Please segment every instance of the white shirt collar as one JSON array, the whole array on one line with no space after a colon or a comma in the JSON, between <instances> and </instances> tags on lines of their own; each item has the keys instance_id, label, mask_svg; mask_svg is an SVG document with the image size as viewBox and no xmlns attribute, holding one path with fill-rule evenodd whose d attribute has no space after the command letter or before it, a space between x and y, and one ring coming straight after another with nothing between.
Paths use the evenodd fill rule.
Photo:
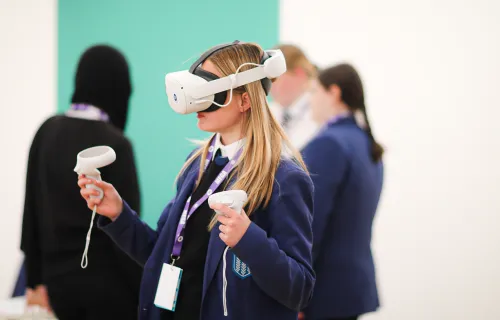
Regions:
<instances>
[{"instance_id":1,"label":"white shirt collar","mask_svg":"<svg viewBox=\"0 0 500 320\"><path fill-rule=\"evenodd\" d=\"M241 139L228 145L223 145L221 141L220 134L217 134L215 138L216 139L214 151L212 156L212 160L213 160L218 149L221 149L221 155L222 157L226 157L230 160L234 157L237 152L244 144L246 140L246 138Z\"/></svg>"}]
</instances>

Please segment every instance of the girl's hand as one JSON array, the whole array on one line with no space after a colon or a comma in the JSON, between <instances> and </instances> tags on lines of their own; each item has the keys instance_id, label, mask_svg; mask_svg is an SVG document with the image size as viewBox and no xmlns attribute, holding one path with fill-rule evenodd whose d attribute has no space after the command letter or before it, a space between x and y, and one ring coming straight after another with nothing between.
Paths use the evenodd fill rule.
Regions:
<instances>
[{"instance_id":1,"label":"girl's hand","mask_svg":"<svg viewBox=\"0 0 500 320\"><path fill-rule=\"evenodd\" d=\"M222 213L217 216L217 220L222 224L218 227L221 232L219 235L221 239L227 246L231 247L235 247L241 239L247 230L251 223L249 218L243 210L242 210L241 214L235 211L227 206L220 204L215 203L209 207Z\"/></svg>"},{"instance_id":2,"label":"girl's hand","mask_svg":"<svg viewBox=\"0 0 500 320\"><path fill-rule=\"evenodd\" d=\"M119 216L123 209L123 203L122 199L114 187L109 183L102 181L98 181L87 178L83 175L79 176L78 184L81 189L80 192L82 196L86 201L89 209L93 210L95 205L97 205L97 213L106 217L107 217L113 221ZM91 195L96 196L100 195L97 190L90 188L86 188L85 184L93 184L103 190L103 199L95 198L90 198Z\"/></svg>"}]
</instances>

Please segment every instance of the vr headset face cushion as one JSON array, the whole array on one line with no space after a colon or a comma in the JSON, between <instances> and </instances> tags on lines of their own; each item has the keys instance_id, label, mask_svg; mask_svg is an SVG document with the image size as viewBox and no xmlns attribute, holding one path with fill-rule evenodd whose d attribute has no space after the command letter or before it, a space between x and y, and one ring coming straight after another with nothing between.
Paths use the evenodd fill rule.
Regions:
<instances>
[{"instance_id":1,"label":"vr headset face cushion","mask_svg":"<svg viewBox=\"0 0 500 320\"><path fill-rule=\"evenodd\" d=\"M201 64L212 55L216 52L227 47L241 43L237 40L232 43L228 44L224 44L216 46L204 53L198 60L194 62L189 71L194 74L208 81L212 81L220 78L218 76L201 68ZM214 102L221 105L226 101L227 95L227 91L223 91L215 94L214 97ZM272 80L265 78L261 79L261 83L265 92L266 96L268 95L272 84ZM213 103L203 112L212 112L217 110L221 108ZM270 57L264 50L263 56L260 62L262 64Z\"/></svg>"},{"instance_id":2,"label":"vr headset face cushion","mask_svg":"<svg viewBox=\"0 0 500 320\"><path fill-rule=\"evenodd\" d=\"M199 66L195 69L194 74L198 76L199 76L208 81L212 81L217 79L220 78L216 75L203 69ZM214 96L214 101L218 104L222 105L225 103L227 96L227 91L223 91L223 92L216 93ZM209 106L210 107L206 109L202 112L212 112L218 110L220 107L213 103Z\"/></svg>"}]
</instances>

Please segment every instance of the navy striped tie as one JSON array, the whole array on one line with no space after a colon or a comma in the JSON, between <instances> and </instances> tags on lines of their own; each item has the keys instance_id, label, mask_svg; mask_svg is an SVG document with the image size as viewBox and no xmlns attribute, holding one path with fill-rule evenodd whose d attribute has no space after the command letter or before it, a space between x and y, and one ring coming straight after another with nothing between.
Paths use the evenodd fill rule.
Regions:
<instances>
[{"instance_id":1,"label":"navy striped tie","mask_svg":"<svg viewBox=\"0 0 500 320\"><path fill-rule=\"evenodd\" d=\"M221 149L220 148L216 151L215 155L214 160L216 164L216 165L221 166L225 166L229 161L230 160L226 157L222 157L221 153Z\"/></svg>"}]
</instances>

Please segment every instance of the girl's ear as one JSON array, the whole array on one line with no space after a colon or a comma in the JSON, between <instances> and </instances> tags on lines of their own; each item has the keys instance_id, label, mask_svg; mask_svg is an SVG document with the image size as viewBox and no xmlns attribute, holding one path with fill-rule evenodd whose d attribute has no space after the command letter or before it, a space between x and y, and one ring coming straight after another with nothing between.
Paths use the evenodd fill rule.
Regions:
<instances>
[{"instance_id":1,"label":"girl's ear","mask_svg":"<svg viewBox=\"0 0 500 320\"><path fill-rule=\"evenodd\" d=\"M250 98L247 92L243 92L245 93L242 93L239 108L240 112L246 112L251 106L250 102Z\"/></svg>"},{"instance_id":2,"label":"girl's ear","mask_svg":"<svg viewBox=\"0 0 500 320\"><path fill-rule=\"evenodd\" d=\"M342 92L339 86L335 84L333 85L331 85L328 91L332 96L335 101L338 102L342 101Z\"/></svg>"}]
</instances>

